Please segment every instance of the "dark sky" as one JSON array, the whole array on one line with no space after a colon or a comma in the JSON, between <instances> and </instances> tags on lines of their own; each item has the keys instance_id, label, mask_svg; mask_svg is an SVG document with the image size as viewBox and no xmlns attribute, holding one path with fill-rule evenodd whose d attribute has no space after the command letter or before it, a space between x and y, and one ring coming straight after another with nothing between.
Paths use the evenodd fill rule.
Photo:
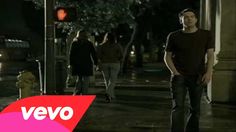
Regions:
<instances>
[{"instance_id":1,"label":"dark sky","mask_svg":"<svg viewBox=\"0 0 236 132\"><path fill-rule=\"evenodd\" d=\"M1 0L0 3L0 14L1 18L0 23L0 33L3 34L21 34L21 35L27 32L26 26L24 21L22 17L22 11L21 13L22 7L22 1L24 0Z\"/></svg>"}]
</instances>

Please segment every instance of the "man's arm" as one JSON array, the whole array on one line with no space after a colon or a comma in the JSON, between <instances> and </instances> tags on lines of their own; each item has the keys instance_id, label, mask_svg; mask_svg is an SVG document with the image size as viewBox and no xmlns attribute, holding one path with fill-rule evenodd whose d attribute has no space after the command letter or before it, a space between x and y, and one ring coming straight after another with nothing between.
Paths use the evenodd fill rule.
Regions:
<instances>
[{"instance_id":1,"label":"man's arm","mask_svg":"<svg viewBox=\"0 0 236 132\"><path fill-rule=\"evenodd\" d=\"M215 49L211 48L207 50L207 63L206 72L203 76L202 78L202 82L206 84L209 83L210 79L211 81L213 69L214 59L214 50Z\"/></svg>"},{"instance_id":2,"label":"man's arm","mask_svg":"<svg viewBox=\"0 0 236 132\"><path fill-rule=\"evenodd\" d=\"M180 74L177 70L173 62L172 57L172 52L165 52L164 59L164 61L166 65L170 71L172 75L180 75Z\"/></svg>"}]
</instances>

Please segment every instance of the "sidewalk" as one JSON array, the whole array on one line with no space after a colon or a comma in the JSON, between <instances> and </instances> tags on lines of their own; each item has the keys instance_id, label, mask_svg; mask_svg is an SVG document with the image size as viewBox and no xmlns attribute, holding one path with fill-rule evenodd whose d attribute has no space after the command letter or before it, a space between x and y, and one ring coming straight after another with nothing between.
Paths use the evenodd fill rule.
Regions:
<instances>
[{"instance_id":1,"label":"sidewalk","mask_svg":"<svg viewBox=\"0 0 236 132\"><path fill-rule=\"evenodd\" d=\"M164 88L168 88L169 76L169 72L165 65L161 63L156 63L152 64L147 64L141 69L134 69L130 70L127 74L123 75L120 75L117 82L117 87L121 87L140 88L159 88L157 89ZM95 86L99 86L103 84L100 83L103 83L103 78L101 74L97 73L96 76L96 81Z\"/></svg>"},{"instance_id":2,"label":"sidewalk","mask_svg":"<svg viewBox=\"0 0 236 132\"><path fill-rule=\"evenodd\" d=\"M105 100L104 93L105 89L102 78L100 73L96 73L95 82L95 86L90 88L92 94L96 94L96 98L73 132L169 132L170 122L171 96L170 96L168 83L169 79L169 71L161 64L148 64L150 65L145 65L143 69L133 69L127 74L120 76L116 88L116 95L117 99L108 104ZM236 119L232 117L236 114L236 106L221 104L207 104L203 98L202 102L201 121L200 119L201 132L236 132ZM1 89L1 95L6 95L2 93L8 93L9 96L1 96L0 101L0 109L9 104L17 99L15 85L15 81L0 81ZM73 89L66 89L67 94L71 94Z\"/></svg>"},{"instance_id":3,"label":"sidewalk","mask_svg":"<svg viewBox=\"0 0 236 132\"><path fill-rule=\"evenodd\" d=\"M132 88L117 88L116 93L117 99L112 101L111 103L106 103L104 95L104 89L98 89L94 88L93 90L97 93L97 97L88 110L74 131L75 132L167 132L169 125L169 111L171 107L170 104L170 99L169 92L165 91L159 91L152 89L139 89L139 90Z\"/></svg>"},{"instance_id":4,"label":"sidewalk","mask_svg":"<svg viewBox=\"0 0 236 132\"><path fill-rule=\"evenodd\" d=\"M157 89L161 91L165 91L168 90L168 72L164 64L160 63L156 63L152 64L144 64L144 67L141 69L135 69L129 70L127 74L121 75L119 76L116 88L119 89ZM18 99L18 90L15 85L16 80L16 76L4 76L4 78L0 77L0 110L4 107ZM104 89L104 81L101 73L100 72L96 72L95 77L95 82L92 87L94 87L101 90ZM73 92L73 88L71 87L72 88L65 89L65 93L67 94L71 94Z\"/></svg>"},{"instance_id":5,"label":"sidewalk","mask_svg":"<svg viewBox=\"0 0 236 132\"><path fill-rule=\"evenodd\" d=\"M120 74L118 77L118 79L116 85L116 89L154 89L160 91L168 91L169 89L169 72L165 65L161 63L155 63L153 64L148 64L144 65L144 67L140 69L134 68L135 69L131 69L125 74ZM102 75L102 73L97 71L96 73L95 71L95 80L91 87L99 88L103 88L105 87L104 83L104 79ZM73 87L69 87L69 88L64 90L68 93L72 93L73 91Z\"/></svg>"}]
</instances>

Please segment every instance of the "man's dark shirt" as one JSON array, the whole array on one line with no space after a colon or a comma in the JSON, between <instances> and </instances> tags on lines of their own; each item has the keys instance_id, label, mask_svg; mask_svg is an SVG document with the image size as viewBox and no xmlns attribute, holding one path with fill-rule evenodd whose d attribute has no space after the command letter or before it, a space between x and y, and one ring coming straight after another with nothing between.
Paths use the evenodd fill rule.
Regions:
<instances>
[{"instance_id":1,"label":"man's dark shirt","mask_svg":"<svg viewBox=\"0 0 236 132\"><path fill-rule=\"evenodd\" d=\"M208 49L213 48L215 47L210 32L206 30L198 29L196 32L192 33L185 33L181 30L178 30L169 34L167 38L166 48L166 52L172 52L172 59L177 70L180 74L185 75L193 75L202 74L205 70L205 56Z\"/></svg>"},{"instance_id":2,"label":"man's dark shirt","mask_svg":"<svg viewBox=\"0 0 236 132\"><path fill-rule=\"evenodd\" d=\"M106 44L99 45L97 49L98 56L100 59L102 63L120 63L122 58L123 52L122 54L122 49L120 45L121 44L115 43L104 43Z\"/></svg>"}]
</instances>

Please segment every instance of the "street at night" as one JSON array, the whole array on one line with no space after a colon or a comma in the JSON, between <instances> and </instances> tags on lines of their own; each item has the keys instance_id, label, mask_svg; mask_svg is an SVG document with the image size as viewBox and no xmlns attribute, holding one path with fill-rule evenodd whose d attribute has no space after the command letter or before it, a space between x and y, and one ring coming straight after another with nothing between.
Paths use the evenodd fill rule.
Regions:
<instances>
[{"instance_id":1,"label":"street at night","mask_svg":"<svg viewBox=\"0 0 236 132\"><path fill-rule=\"evenodd\" d=\"M70 95L75 97L83 95L96 95L95 99L72 132L183 132L236 132L236 92L235 88L236 84L236 29L235 10L236 0L118 0L67 0L0 0L0 7L0 111L2 111L13 103L26 97L52 95L61 96ZM197 88L203 88L202 96L197 92ZM52 100L45 100L48 104ZM114 44L106 47L106 44ZM196 68L188 71L188 68ZM77 83L74 82L77 75ZM201 109L197 109L200 103ZM39 112L38 117L43 116ZM5 129L0 131L9 132Z\"/></svg>"}]
</instances>

